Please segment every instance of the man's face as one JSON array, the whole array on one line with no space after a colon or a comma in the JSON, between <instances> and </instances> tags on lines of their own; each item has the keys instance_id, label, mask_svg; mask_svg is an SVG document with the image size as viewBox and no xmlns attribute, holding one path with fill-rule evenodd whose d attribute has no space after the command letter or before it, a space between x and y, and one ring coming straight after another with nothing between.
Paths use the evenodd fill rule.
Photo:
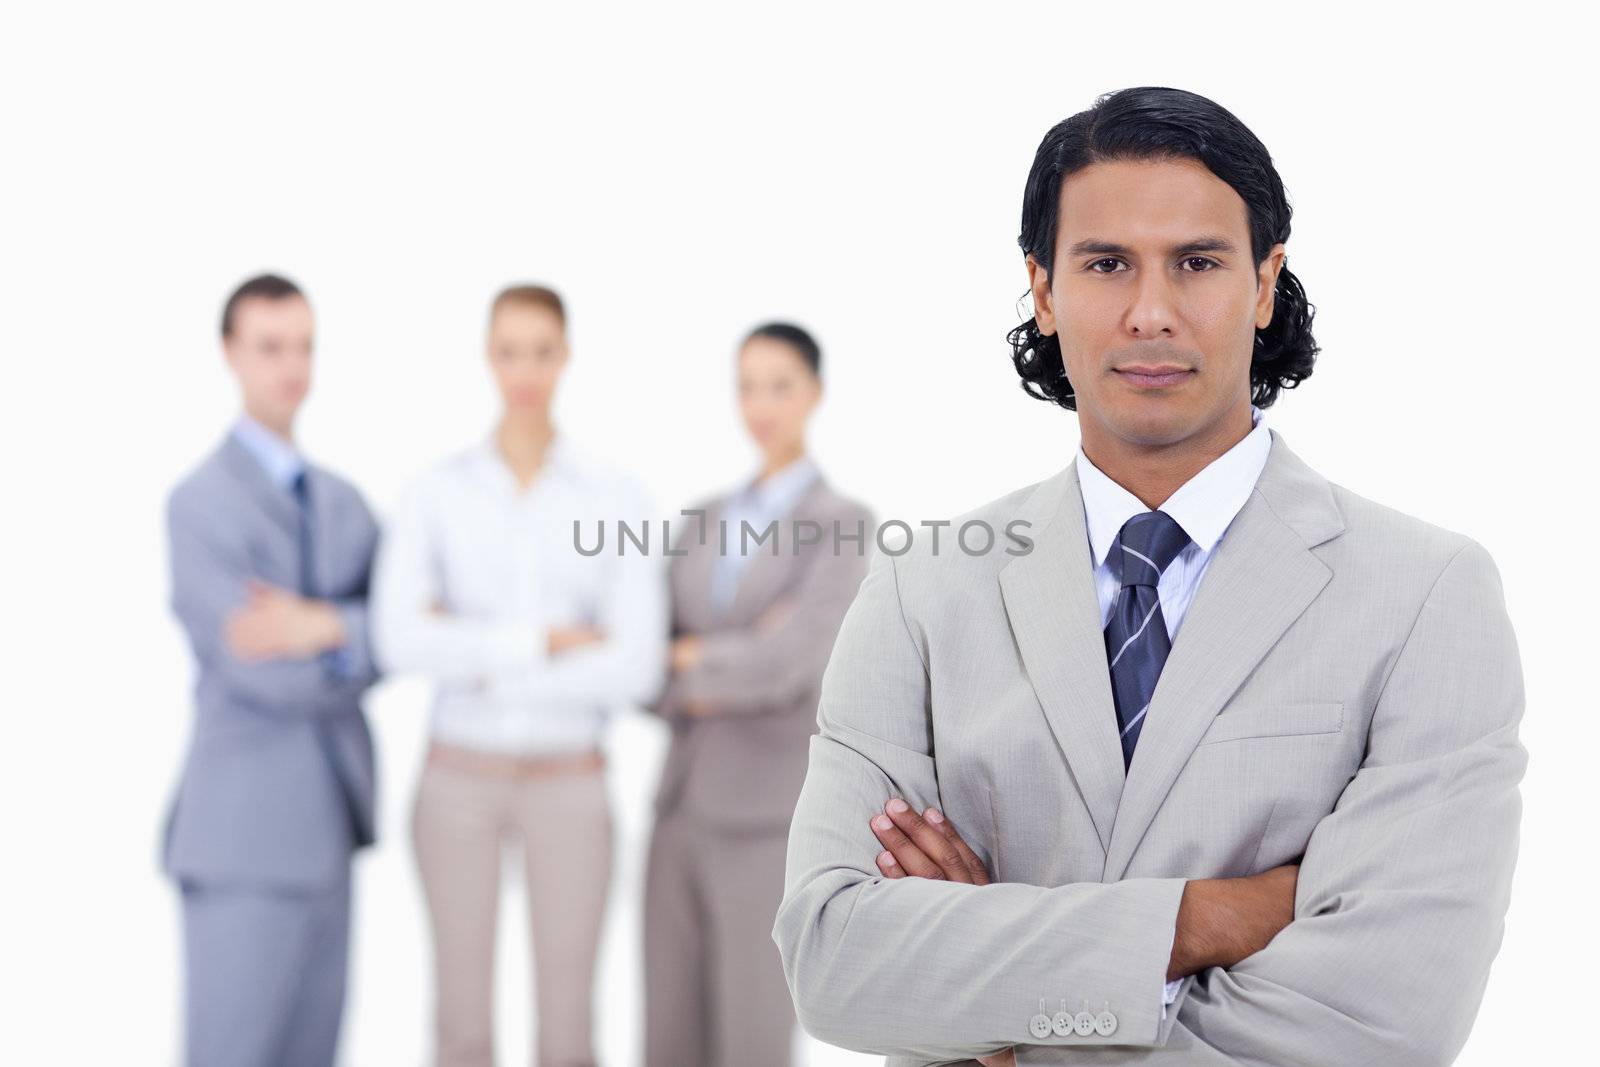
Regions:
<instances>
[{"instance_id":1,"label":"man's face","mask_svg":"<svg viewBox=\"0 0 1600 1067\"><path fill-rule=\"evenodd\" d=\"M489 361L506 411L525 413L548 412L560 374L567 362L569 351L561 318L550 308L523 303L506 303L493 313L487 344Z\"/></svg>"},{"instance_id":2,"label":"man's face","mask_svg":"<svg viewBox=\"0 0 1600 1067\"><path fill-rule=\"evenodd\" d=\"M1058 335L1085 439L1107 435L1146 448L1175 445L1230 425L1249 427L1249 371L1256 329L1270 323L1277 273L1283 261L1283 245L1276 245L1258 270L1251 257L1246 205L1241 196L1196 160L1118 161L1090 165L1063 181L1052 277L1029 256L1028 265L1039 330ZM1174 371L1155 378L1140 377L1133 368Z\"/></svg>"},{"instance_id":3,"label":"man's face","mask_svg":"<svg viewBox=\"0 0 1600 1067\"><path fill-rule=\"evenodd\" d=\"M310 307L302 297L296 295L279 298L248 297L235 306L232 332L224 341L224 354L240 385L245 411L266 425L287 436L296 413L310 388L314 322Z\"/></svg>"}]
</instances>

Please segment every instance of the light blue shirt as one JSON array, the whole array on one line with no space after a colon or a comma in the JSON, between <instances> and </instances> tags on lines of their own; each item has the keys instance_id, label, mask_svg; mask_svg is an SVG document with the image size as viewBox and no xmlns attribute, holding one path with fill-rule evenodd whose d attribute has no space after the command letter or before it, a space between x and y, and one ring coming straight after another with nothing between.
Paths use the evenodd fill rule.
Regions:
<instances>
[{"instance_id":1,"label":"light blue shirt","mask_svg":"<svg viewBox=\"0 0 1600 1067\"><path fill-rule=\"evenodd\" d=\"M725 612L732 603L740 575L748 558L744 551L771 551L771 537L757 545L756 540L770 523L783 519L811 486L820 471L808 455L803 455L763 479L752 479L730 497L722 512L722 518L726 523L726 551L716 554L711 594L718 611ZM751 534L745 538L742 524L749 522ZM778 544L780 551L784 551L780 527Z\"/></svg>"},{"instance_id":2,"label":"light blue shirt","mask_svg":"<svg viewBox=\"0 0 1600 1067\"><path fill-rule=\"evenodd\" d=\"M294 495L294 483L306 470L307 464L293 444L246 413L241 413L231 428L232 435L262 467L272 481L287 493ZM349 678L354 672L354 665L345 646L324 651L319 657L325 665L338 674ZM346 632L350 632L350 622L346 623Z\"/></svg>"},{"instance_id":3,"label":"light blue shirt","mask_svg":"<svg viewBox=\"0 0 1600 1067\"><path fill-rule=\"evenodd\" d=\"M231 429L233 435L261 465L273 482L286 491L292 493L294 481L306 468L305 461L293 444L247 414L241 413Z\"/></svg>"},{"instance_id":4,"label":"light blue shirt","mask_svg":"<svg viewBox=\"0 0 1600 1067\"><path fill-rule=\"evenodd\" d=\"M1156 509L1147 508L1141 500L1095 466L1079 447L1076 460L1103 627L1107 625L1121 588L1121 582L1109 555L1123 525L1135 515L1158 509L1177 521L1191 539L1162 573L1156 588L1169 638L1174 638L1216 547L1251 493L1266 463L1272 442L1261 408L1251 404L1253 430L1183 484ZM1182 978L1165 984L1163 1010L1174 1001Z\"/></svg>"}]
</instances>

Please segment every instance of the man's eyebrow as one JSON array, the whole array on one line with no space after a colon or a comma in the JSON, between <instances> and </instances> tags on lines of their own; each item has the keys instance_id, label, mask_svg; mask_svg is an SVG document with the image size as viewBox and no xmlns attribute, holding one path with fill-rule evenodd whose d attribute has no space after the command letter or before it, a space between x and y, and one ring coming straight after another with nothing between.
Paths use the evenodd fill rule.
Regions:
<instances>
[{"instance_id":1,"label":"man's eyebrow","mask_svg":"<svg viewBox=\"0 0 1600 1067\"><path fill-rule=\"evenodd\" d=\"M1202 234L1177 244L1170 249L1171 253L1199 252L1237 253L1237 249L1232 240L1226 236L1214 234ZM1065 251L1069 256L1091 255L1131 255L1133 250L1122 244L1101 239L1090 238L1075 242Z\"/></svg>"}]
</instances>

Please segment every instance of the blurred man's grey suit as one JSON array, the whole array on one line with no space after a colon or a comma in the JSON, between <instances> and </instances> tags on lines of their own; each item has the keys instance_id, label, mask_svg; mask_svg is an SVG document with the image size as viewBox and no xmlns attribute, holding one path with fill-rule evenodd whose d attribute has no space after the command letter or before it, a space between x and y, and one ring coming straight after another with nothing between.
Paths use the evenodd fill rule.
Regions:
<instances>
[{"instance_id":1,"label":"blurred man's grey suit","mask_svg":"<svg viewBox=\"0 0 1600 1067\"><path fill-rule=\"evenodd\" d=\"M374 838L374 753L359 698L376 677L367 635L365 597L378 528L365 504L350 484L313 464L305 467L314 569L310 594L337 604L348 636L336 670L327 657L249 662L234 657L222 642L225 618L244 602L248 577L293 590L301 585L300 505L231 434L168 497L173 609L189 637L197 663L194 731L164 837L164 864L183 889L188 1062L198 1064L331 1063L345 990L351 855Z\"/></svg>"},{"instance_id":2,"label":"blurred man's grey suit","mask_svg":"<svg viewBox=\"0 0 1600 1067\"><path fill-rule=\"evenodd\" d=\"M1323 479L1290 451L1275 429L1266 467L1210 562L1159 679L1126 781L1075 464L956 520L1030 521L1031 553L931 553L923 536L902 556L879 553L844 621L822 684L819 725L788 845L786 895L773 930L803 1026L826 1042L887 1055L893 1065L958 1062L1014 1044L1019 1064L1444 1064L1465 1041L1500 941L1517 847L1524 751L1516 736L1524 701L1519 657L1496 566L1479 542L1373 503ZM1161 992L1185 879L1249 875L1302 857L1293 921L1265 949L1229 969L1210 968L1186 980L1164 1015ZM869 818L893 795L947 812L997 879L989 886L879 875ZM1113 1014L1114 1032L1034 1036L1029 1020L1063 1010Z\"/></svg>"}]
</instances>

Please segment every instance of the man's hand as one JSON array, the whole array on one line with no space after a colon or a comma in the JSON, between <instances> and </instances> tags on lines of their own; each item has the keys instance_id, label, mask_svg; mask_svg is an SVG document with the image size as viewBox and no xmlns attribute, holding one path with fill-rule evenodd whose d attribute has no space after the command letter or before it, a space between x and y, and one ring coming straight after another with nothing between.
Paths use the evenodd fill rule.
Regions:
<instances>
[{"instance_id":1,"label":"man's hand","mask_svg":"<svg viewBox=\"0 0 1600 1067\"><path fill-rule=\"evenodd\" d=\"M230 651L242 660L253 661L281 658L307 658L344 644L345 638L342 616L333 605L325 601L304 598L293 592L250 578L247 582L247 602L229 615L224 624L224 640Z\"/></svg>"},{"instance_id":2,"label":"man's hand","mask_svg":"<svg viewBox=\"0 0 1600 1067\"><path fill-rule=\"evenodd\" d=\"M603 641L606 635L600 629L587 625L578 625L552 628L548 631L547 650L549 655L557 655L586 645Z\"/></svg>"},{"instance_id":3,"label":"man's hand","mask_svg":"<svg viewBox=\"0 0 1600 1067\"><path fill-rule=\"evenodd\" d=\"M952 824L936 808L929 808L920 816L901 798L893 798L886 803L884 813L874 816L870 822L873 831L886 850L877 856L878 867L888 878L911 876L987 885L991 880L981 861L956 831Z\"/></svg>"},{"instance_id":4,"label":"man's hand","mask_svg":"<svg viewBox=\"0 0 1600 1067\"><path fill-rule=\"evenodd\" d=\"M991 884L991 878L981 861L942 813L931 807L919 816L901 799L895 798L886 803L884 812L869 820L874 833L886 849L877 856L878 868L888 878L919 877L948 880L978 885ZM1016 1067L1014 1048L1008 1047L998 1053L976 1059L984 1067Z\"/></svg>"},{"instance_id":5,"label":"man's hand","mask_svg":"<svg viewBox=\"0 0 1600 1067\"><path fill-rule=\"evenodd\" d=\"M1298 864L1280 866L1256 875L1238 878L1192 880L1186 883L1180 905L1172 954L1167 974L1168 981L1215 966L1230 967L1262 949L1293 920L1298 871Z\"/></svg>"}]
</instances>

